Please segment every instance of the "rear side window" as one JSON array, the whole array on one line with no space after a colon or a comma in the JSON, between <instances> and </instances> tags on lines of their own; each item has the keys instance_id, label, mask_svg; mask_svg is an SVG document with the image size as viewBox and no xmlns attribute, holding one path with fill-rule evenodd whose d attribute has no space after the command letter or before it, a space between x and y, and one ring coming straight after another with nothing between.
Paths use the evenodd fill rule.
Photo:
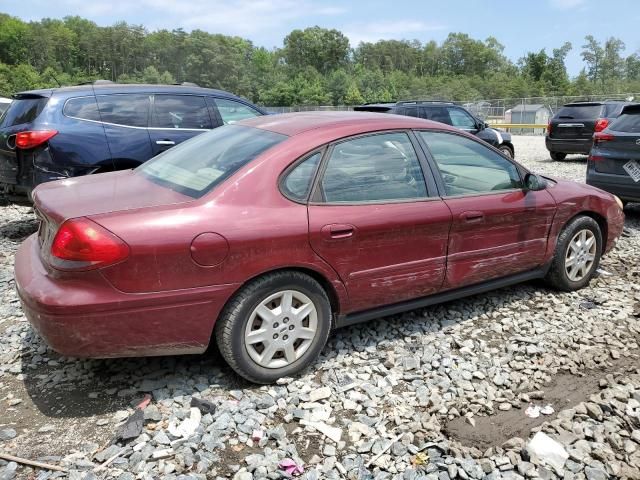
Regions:
<instances>
[{"instance_id":1,"label":"rear side window","mask_svg":"<svg viewBox=\"0 0 640 480\"><path fill-rule=\"evenodd\" d=\"M70 117L87 120L100 121L100 116L95 97L90 96L88 97L70 98L65 104L63 110L63 114L68 117Z\"/></svg>"},{"instance_id":2,"label":"rear side window","mask_svg":"<svg viewBox=\"0 0 640 480\"><path fill-rule=\"evenodd\" d=\"M640 112L632 114L623 114L618 118L609 126L609 130L621 132L632 133L640 133Z\"/></svg>"},{"instance_id":3,"label":"rear side window","mask_svg":"<svg viewBox=\"0 0 640 480\"><path fill-rule=\"evenodd\" d=\"M297 201L305 201L309 193L316 170L321 158L321 153L317 152L299 163L287 174L282 184L283 193L290 198Z\"/></svg>"},{"instance_id":4,"label":"rear side window","mask_svg":"<svg viewBox=\"0 0 640 480\"><path fill-rule=\"evenodd\" d=\"M604 107L603 116L606 117L615 117L619 115L622 109L625 104L622 103L618 104L613 103L611 104L605 104Z\"/></svg>"},{"instance_id":5,"label":"rear side window","mask_svg":"<svg viewBox=\"0 0 640 480\"><path fill-rule=\"evenodd\" d=\"M48 97L38 97L34 98L24 98L14 100L10 105L3 118L2 125L4 127L8 127L33 122L43 110L48 101Z\"/></svg>"},{"instance_id":6,"label":"rear side window","mask_svg":"<svg viewBox=\"0 0 640 480\"><path fill-rule=\"evenodd\" d=\"M157 128L163 128L170 129L174 128L191 129L211 129L213 128L206 103L205 98L201 96L185 95L155 95L154 100L154 110L152 118L151 126Z\"/></svg>"},{"instance_id":7,"label":"rear side window","mask_svg":"<svg viewBox=\"0 0 640 480\"><path fill-rule=\"evenodd\" d=\"M428 110L428 117L430 120L440 122L448 125L452 125L452 121L447 108L445 107L430 107Z\"/></svg>"},{"instance_id":8,"label":"rear side window","mask_svg":"<svg viewBox=\"0 0 640 480\"><path fill-rule=\"evenodd\" d=\"M118 95L100 95L96 97L101 117L103 122L126 126L141 127L148 127L148 115L150 104L150 100L149 95L141 94L120 94Z\"/></svg>"},{"instance_id":9,"label":"rear side window","mask_svg":"<svg viewBox=\"0 0 640 480\"><path fill-rule=\"evenodd\" d=\"M594 119L599 118L602 110L602 105L587 105L585 106L565 106L560 109L555 118L562 119Z\"/></svg>"},{"instance_id":10,"label":"rear side window","mask_svg":"<svg viewBox=\"0 0 640 480\"><path fill-rule=\"evenodd\" d=\"M402 107L398 107L397 112L402 115L414 117L418 117L418 110L416 106L406 106Z\"/></svg>"},{"instance_id":11,"label":"rear side window","mask_svg":"<svg viewBox=\"0 0 640 480\"><path fill-rule=\"evenodd\" d=\"M231 124L244 119L262 115L258 111L250 107L239 102L233 101L232 100L216 98L215 103L219 112L221 119L224 124Z\"/></svg>"}]
</instances>

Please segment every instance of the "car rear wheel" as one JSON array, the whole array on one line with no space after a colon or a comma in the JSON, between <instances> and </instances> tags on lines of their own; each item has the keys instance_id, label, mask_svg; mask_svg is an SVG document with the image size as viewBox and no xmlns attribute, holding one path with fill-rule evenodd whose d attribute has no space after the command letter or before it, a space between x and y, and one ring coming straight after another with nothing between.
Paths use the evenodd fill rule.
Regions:
<instances>
[{"instance_id":1,"label":"car rear wheel","mask_svg":"<svg viewBox=\"0 0 640 480\"><path fill-rule=\"evenodd\" d=\"M326 293L320 284L312 278L299 272L276 272L254 280L241 289L225 308L215 327L216 342L224 359L239 375L255 383L271 383L281 377L295 375L312 363L319 355L327 340L331 324L331 309Z\"/></svg>"},{"instance_id":2,"label":"car rear wheel","mask_svg":"<svg viewBox=\"0 0 640 480\"><path fill-rule=\"evenodd\" d=\"M552 160L557 161L561 161L565 159L567 154L566 153L556 152L550 152L550 156Z\"/></svg>"},{"instance_id":3,"label":"car rear wheel","mask_svg":"<svg viewBox=\"0 0 640 480\"><path fill-rule=\"evenodd\" d=\"M553 286L561 290L570 291L579 289L587 285L593 276L598 266L602 250L602 235L598 223L590 217L584 216L579 216L568 223L559 236L554 257L546 280Z\"/></svg>"},{"instance_id":4,"label":"car rear wheel","mask_svg":"<svg viewBox=\"0 0 640 480\"><path fill-rule=\"evenodd\" d=\"M513 151L509 146L505 145L501 145L500 147L499 145L499 149L503 154L512 159L514 158L514 154Z\"/></svg>"}]
</instances>

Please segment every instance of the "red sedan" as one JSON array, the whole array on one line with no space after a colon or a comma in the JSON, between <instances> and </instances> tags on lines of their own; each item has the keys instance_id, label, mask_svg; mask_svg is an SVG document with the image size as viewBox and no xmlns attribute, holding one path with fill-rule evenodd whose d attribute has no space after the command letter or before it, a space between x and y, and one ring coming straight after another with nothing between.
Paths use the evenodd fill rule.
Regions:
<instances>
[{"instance_id":1,"label":"red sedan","mask_svg":"<svg viewBox=\"0 0 640 480\"><path fill-rule=\"evenodd\" d=\"M613 248L625 220L617 197L587 185L539 177L476 138L445 125L400 115L342 113L310 113L257 117L205 133L162 154L134 170L71 179L40 185L34 192L35 209L41 221L39 231L24 242L16 255L15 270L17 287L27 318L52 348L67 356L109 357L201 353L214 338L230 367L249 380L264 383L299 372L317 358L333 328L538 278L564 290L578 289L590 282L602 254Z\"/></svg>"}]
</instances>

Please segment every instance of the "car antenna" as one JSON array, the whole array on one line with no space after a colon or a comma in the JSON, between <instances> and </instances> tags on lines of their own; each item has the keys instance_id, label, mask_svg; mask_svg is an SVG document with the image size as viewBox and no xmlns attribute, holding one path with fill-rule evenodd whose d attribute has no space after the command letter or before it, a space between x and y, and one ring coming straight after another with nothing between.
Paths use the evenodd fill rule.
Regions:
<instances>
[{"instance_id":1,"label":"car antenna","mask_svg":"<svg viewBox=\"0 0 640 480\"><path fill-rule=\"evenodd\" d=\"M62 87L61 83L60 82L52 72L49 72L49 76L55 80L58 85L58 87Z\"/></svg>"}]
</instances>

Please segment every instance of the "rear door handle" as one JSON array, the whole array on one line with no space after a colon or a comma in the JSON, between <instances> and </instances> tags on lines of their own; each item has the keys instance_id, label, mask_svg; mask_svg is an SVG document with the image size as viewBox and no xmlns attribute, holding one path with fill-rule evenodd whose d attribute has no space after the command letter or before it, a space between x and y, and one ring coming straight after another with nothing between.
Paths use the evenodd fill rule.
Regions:
<instances>
[{"instance_id":1,"label":"rear door handle","mask_svg":"<svg viewBox=\"0 0 640 480\"><path fill-rule=\"evenodd\" d=\"M321 231L325 239L334 240L338 240L352 238L355 232L355 226L348 224L329 224L322 227Z\"/></svg>"},{"instance_id":2,"label":"rear door handle","mask_svg":"<svg viewBox=\"0 0 640 480\"><path fill-rule=\"evenodd\" d=\"M468 212L463 212L460 216L461 220L468 223L474 223L482 221L484 219L484 215L483 212L479 211L466 211Z\"/></svg>"},{"instance_id":3,"label":"rear door handle","mask_svg":"<svg viewBox=\"0 0 640 480\"><path fill-rule=\"evenodd\" d=\"M175 141L169 140L157 140L156 143L158 145L164 145L171 146L175 145Z\"/></svg>"}]
</instances>

